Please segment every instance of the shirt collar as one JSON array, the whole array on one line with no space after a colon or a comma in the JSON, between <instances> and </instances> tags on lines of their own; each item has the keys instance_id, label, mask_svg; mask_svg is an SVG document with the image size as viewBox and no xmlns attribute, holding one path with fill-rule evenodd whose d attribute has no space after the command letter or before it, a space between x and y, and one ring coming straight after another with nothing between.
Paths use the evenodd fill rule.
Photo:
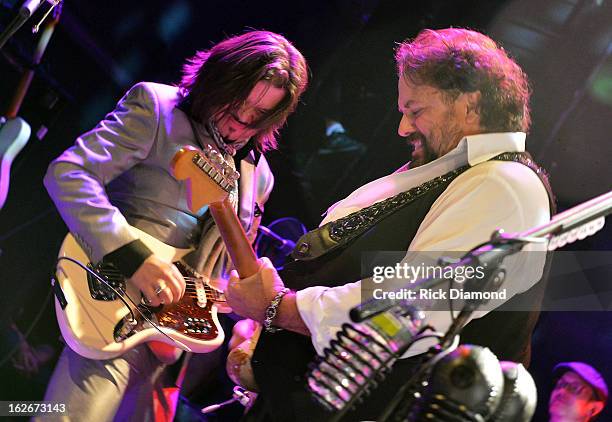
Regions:
<instances>
[{"instance_id":1,"label":"shirt collar","mask_svg":"<svg viewBox=\"0 0 612 422\"><path fill-rule=\"evenodd\" d=\"M470 167L486 161L504 152L524 152L526 135L524 132L505 132L503 133L492 133L480 134L468 136L461 140L459 146L464 142L467 146L467 159Z\"/></svg>"}]
</instances>

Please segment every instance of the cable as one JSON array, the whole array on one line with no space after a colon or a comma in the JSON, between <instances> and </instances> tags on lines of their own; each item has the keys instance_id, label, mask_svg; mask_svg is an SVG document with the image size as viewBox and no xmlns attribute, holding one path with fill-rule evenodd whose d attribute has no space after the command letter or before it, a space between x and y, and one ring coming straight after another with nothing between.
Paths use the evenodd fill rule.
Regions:
<instances>
[{"instance_id":1,"label":"cable","mask_svg":"<svg viewBox=\"0 0 612 422\"><path fill-rule=\"evenodd\" d=\"M76 264L98 280L104 284L113 291L118 298L124 303L130 312L132 321L136 321L136 318L128 302L123 298L121 293L124 293L127 298L136 306L132 300L127 294L126 292L120 292L116 290L113 286L101 277L94 271L79 261L73 258L65 256L59 256L56 261L56 265L62 260L67 260ZM57 271L54 271L54 277L57 281Z\"/></svg>"}]
</instances>

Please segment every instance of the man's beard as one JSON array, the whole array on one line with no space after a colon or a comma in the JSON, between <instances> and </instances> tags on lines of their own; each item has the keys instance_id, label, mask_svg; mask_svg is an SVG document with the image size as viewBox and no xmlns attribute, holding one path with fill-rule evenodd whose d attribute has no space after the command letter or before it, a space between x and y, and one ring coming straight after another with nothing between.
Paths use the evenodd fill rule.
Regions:
<instances>
[{"instance_id":1,"label":"man's beard","mask_svg":"<svg viewBox=\"0 0 612 422\"><path fill-rule=\"evenodd\" d=\"M413 160L410 165L411 168L417 167L426 164L435 160L446 154L456 147L463 136L462 132L449 109L446 114L443 124L439 125L439 130L431 132L429 139L422 133L417 131L412 133L407 137L407 141L413 146L417 145L421 147L413 150ZM437 152L432 146L433 143L437 146ZM435 141L431 138L435 136Z\"/></svg>"},{"instance_id":2,"label":"man's beard","mask_svg":"<svg viewBox=\"0 0 612 422\"><path fill-rule=\"evenodd\" d=\"M432 149L426 137L421 132L414 132L406 138L407 143L412 147L412 158L410 164L410 168L414 168L426 164L439 158L437 153Z\"/></svg>"}]
</instances>

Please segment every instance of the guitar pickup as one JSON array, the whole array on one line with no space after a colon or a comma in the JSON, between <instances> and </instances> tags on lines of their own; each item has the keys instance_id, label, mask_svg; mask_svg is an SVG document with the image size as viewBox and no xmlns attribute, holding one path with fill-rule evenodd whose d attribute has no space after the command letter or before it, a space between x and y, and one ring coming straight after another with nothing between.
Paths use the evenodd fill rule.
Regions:
<instances>
[{"instance_id":1,"label":"guitar pickup","mask_svg":"<svg viewBox=\"0 0 612 422\"><path fill-rule=\"evenodd\" d=\"M90 262L87 267L90 269L106 282L106 283L100 280L92 274L87 271L87 277L88 285L91 297L95 300L108 301L115 301L118 297L113 289L119 292L124 292L126 287L125 278L113 264L109 263L101 263L95 266L93 266Z\"/></svg>"}]
</instances>

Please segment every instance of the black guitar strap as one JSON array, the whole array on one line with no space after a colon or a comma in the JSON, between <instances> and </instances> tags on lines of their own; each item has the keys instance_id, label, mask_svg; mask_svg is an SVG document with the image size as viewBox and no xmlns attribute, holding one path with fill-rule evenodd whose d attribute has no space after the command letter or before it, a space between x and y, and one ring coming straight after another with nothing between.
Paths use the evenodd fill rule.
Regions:
<instances>
[{"instance_id":1,"label":"black guitar strap","mask_svg":"<svg viewBox=\"0 0 612 422\"><path fill-rule=\"evenodd\" d=\"M465 165L413 188L352 213L344 217L326 224L303 235L298 241L292 253L292 257L297 260L310 261L339 248L345 247L357 238L384 219L405 207L432 190L451 183L456 177L468 170L471 166ZM536 173L544 185L548 193L551 210L551 216L555 211L555 200L545 171L534 162L529 153L525 152L505 152L490 159L496 161L514 161L527 166Z\"/></svg>"}]
</instances>

